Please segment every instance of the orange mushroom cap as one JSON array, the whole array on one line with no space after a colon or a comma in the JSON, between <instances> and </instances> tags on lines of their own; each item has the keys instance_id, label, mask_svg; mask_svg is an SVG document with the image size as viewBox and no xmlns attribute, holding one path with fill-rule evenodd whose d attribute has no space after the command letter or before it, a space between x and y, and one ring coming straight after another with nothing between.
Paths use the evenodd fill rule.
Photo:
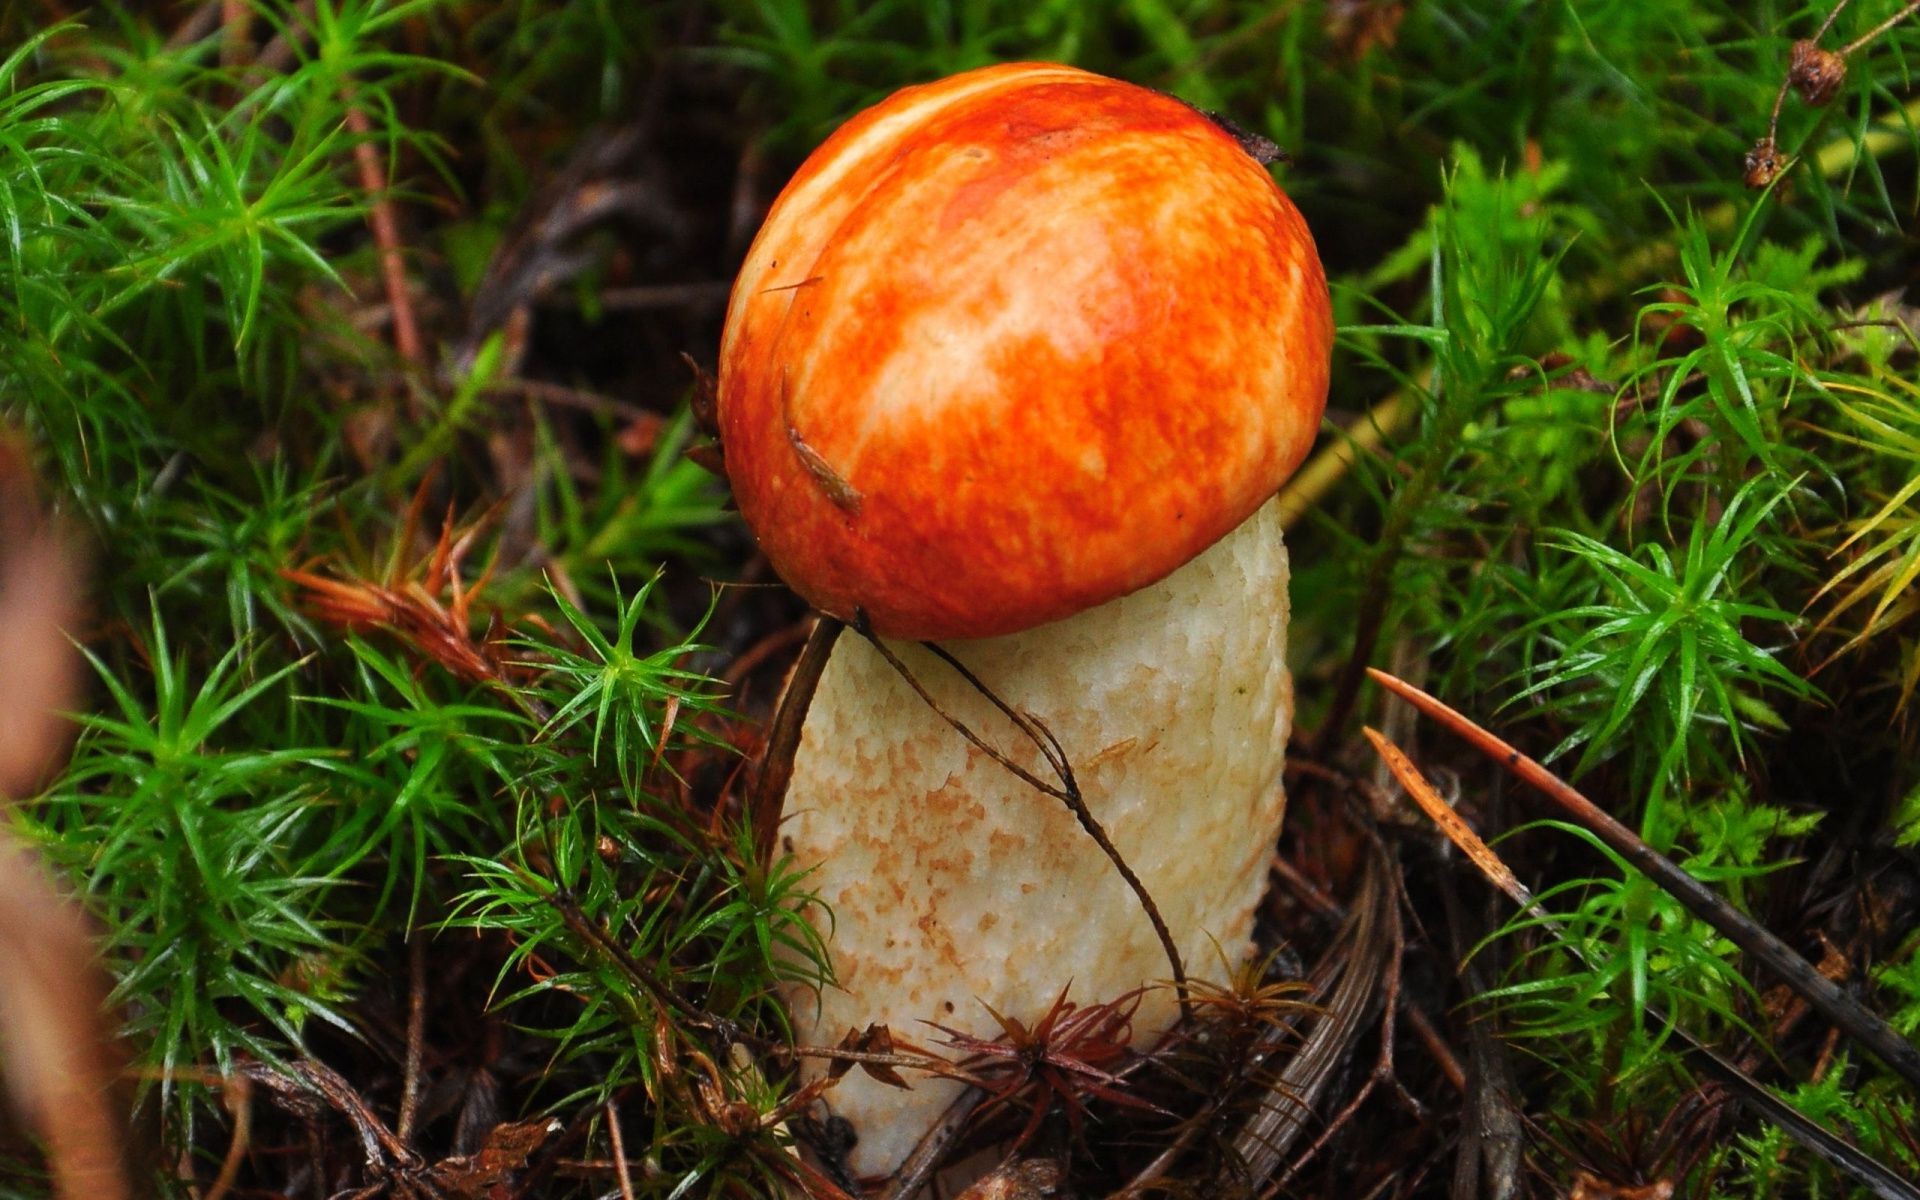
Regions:
<instances>
[{"instance_id":1,"label":"orange mushroom cap","mask_svg":"<svg viewBox=\"0 0 1920 1200\"><path fill-rule=\"evenodd\" d=\"M1007 64L903 90L850 120L810 157L774 204L733 287L721 354L718 413L727 469L740 509L778 574L820 610L894 638L939 639L1007 634L1071 615L1162 579L1243 521L1291 475L1311 446L1324 408L1333 328L1324 273L1302 217L1264 169L1214 120L1163 94L1056 64Z\"/></svg>"}]
</instances>

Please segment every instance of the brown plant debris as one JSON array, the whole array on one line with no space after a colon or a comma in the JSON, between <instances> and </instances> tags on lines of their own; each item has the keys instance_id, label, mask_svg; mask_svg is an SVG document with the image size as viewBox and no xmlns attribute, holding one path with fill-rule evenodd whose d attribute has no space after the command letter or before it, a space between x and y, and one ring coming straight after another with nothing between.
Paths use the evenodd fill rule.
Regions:
<instances>
[{"instance_id":1,"label":"brown plant debris","mask_svg":"<svg viewBox=\"0 0 1920 1200\"><path fill-rule=\"evenodd\" d=\"M475 608L489 581L490 568L469 584L463 572L464 561L490 524L486 517L460 528L449 511L424 559L414 553L427 492L424 482L409 508L389 562L378 578L354 577L337 568L329 575L313 569L285 569L281 575L301 589L301 607L323 623L353 634L380 632L395 638L419 656L471 684L500 684L525 677L529 668L517 660L509 644L507 621L494 612L483 634L474 634Z\"/></svg>"}]
</instances>

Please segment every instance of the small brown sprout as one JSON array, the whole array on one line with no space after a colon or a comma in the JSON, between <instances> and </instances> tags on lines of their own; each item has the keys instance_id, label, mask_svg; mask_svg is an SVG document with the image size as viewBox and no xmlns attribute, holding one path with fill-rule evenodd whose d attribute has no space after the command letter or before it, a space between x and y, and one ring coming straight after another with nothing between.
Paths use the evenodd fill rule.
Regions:
<instances>
[{"instance_id":1,"label":"small brown sprout","mask_svg":"<svg viewBox=\"0 0 1920 1200\"><path fill-rule=\"evenodd\" d=\"M1770 136L1761 139L1746 153L1744 181L1749 188L1761 189L1772 183L1779 174L1784 164L1779 154L1775 139Z\"/></svg>"},{"instance_id":2,"label":"small brown sprout","mask_svg":"<svg viewBox=\"0 0 1920 1200\"><path fill-rule=\"evenodd\" d=\"M1846 58L1838 52L1822 49L1810 39L1801 39L1792 44L1788 79L1808 105L1822 106L1830 102L1844 81L1847 69Z\"/></svg>"}]
</instances>

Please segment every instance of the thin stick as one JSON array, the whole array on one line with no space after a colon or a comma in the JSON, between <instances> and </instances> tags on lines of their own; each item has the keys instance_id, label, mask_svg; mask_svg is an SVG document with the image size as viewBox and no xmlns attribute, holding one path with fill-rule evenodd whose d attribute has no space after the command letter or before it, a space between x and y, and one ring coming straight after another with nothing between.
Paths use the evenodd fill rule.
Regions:
<instances>
[{"instance_id":1,"label":"thin stick","mask_svg":"<svg viewBox=\"0 0 1920 1200\"><path fill-rule=\"evenodd\" d=\"M618 1111L613 1099L609 1097L604 1106L607 1120L615 1170L623 1200L633 1200L635 1194L624 1145L624 1138L621 1128Z\"/></svg>"},{"instance_id":2,"label":"thin stick","mask_svg":"<svg viewBox=\"0 0 1920 1200\"><path fill-rule=\"evenodd\" d=\"M1767 966L1827 1018L1915 1088L1920 1088L1920 1050L1903 1038L1880 1017L1861 1006L1777 936L1745 915L1647 844L1623 824L1532 759L1432 696L1383 671L1368 669L1376 681L1459 734L1522 781L1540 791L1614 851L1673 896L1689 911Z\"/></svg>"},{"instance_id":3,"label":"thin stick","mask_svg":"<svg viewBox=\"0 0 1920 1200\"><path fill-rule=\"evenodd\" d=\"M1417 1003L1403 1000L1400 1011L1421 1041L1449 1084L1462 1095L1468 1090L1465 1070L1430 1017ZM1345 921L1346 909L1307 879L1289 862L1275 854L1269 868L1301 902L1322 916L1338 921ZM1358 790L1363 781L1344 780Z\"/></svg>"},{"instance_id":4,"label":"thin stick","mask_svg":"<svg viewBox=\"0 0 1920 1200\"><path fill-rule=\"evenodd\" d=\"M1116 869L1140 903L1168 960L1183 1022L1192 1016L1188 980L1173 936L1150 893L1086 805L1064 749L1045 724L1030 714L1015 711L947 651L932 643L921 644L948 665L1030 739L1060 779L1058 786L1043 780L991 745L957 718L945 711L900 658L861 622L855 627L936 715L977 748L1022 781L1065 804Z\"/></svg>"},{"instance_id":5,"label":"thin stick","mask_svg":"<svg viewBox=\"0 0 1920 1200\"><path fill-rule=\"evenodd\" d=\"M819 681L844 624L833 617L821 615L815 623L777 705L764 750L750 786L746 807L754 841L755 861L763 868L770 866L804 722Z\"/></svg>"},{"instance_id":6,"label":"thin stick","mask_svg":"<svg viewBox=\"0 0 1920 1200\"><path fill-rule=\"evenodd\" d=\"M658 416L644 407L587 390L538 380L515 378L500 380L483 387L482 394L515 396L593 413L606 413L630 420L641 420Z\"/></svg>"},{"instance_id":7,"label":"thin stick","mask_svg":"<svg viewBox=\"0 0 1920 1200\"><path fill-rule=\"evenodd\" d=\"M0 812L0 952L8 966L0 978L0 1039L4 1040L6 1080L46 1150L48 1188L58 1200L120 1200L140 1193L130 1177L125 1151L127 1116L113 1083L121 1067L118 1050L108 1026L107 987L97 956L95 935L78 908L59 892L36 857L12 838ZM6 721L0 718L0 741L6 740Z\"/></svg>"},{"instance_id":8,"label":"thin stick","mask_svg":"<svg viewBox=\"0 0 1920 1200\"><path fill-rule=\"evenodd\" d=\"M409 1010L407 1023L403 1087L396 1129L397 1137L404 1142L409 1142L419 1109L424 1033L426 978L425 935L417 929L411 933L409 948Z\"/></svg>"},{"instance_id":9,"label":"thin stick","mask_svg":"<svg viewBox=\"0 0 1920 1200\"><path fill-rule=\"evenodd\" d=\"M638 961L611 933L585 913L569 888L555 888L544 897L571 933L606 956L644 990L659 1008L675 1013L697 1026L712 1032L726 1042L742 1040L743 1031L737 1022L708 1012L692 1002Z\"/></svg>"},{"instance_id":10,"label":"thin stick","mask_svg":"<svg viewBox=\"0 0 1920 1200\"><path fill-rule=\"evenodd\" d=\"M354 102L348 91L345 124L355 138L353 151L361 188L369 198L368 221L378 249L383 281L392 315L395 345L400 357L413 365L423 364L425 357L421 338L409 296L405 264L396 216L378 150L372 140L372 125L363 110Z\"/></svg>"},{"instance_id":11,"label":"thin stick","mask_svg":"<svg viewBox=\"0 0 1920 1200\"><path fill-rule=\"evenodd\" d=\"M335 1110L348 1119L359 1138L366 1164L384 1169L396 1164L405 1169L421 1166L421 1159L398 1140L360 1094L332 1067L315 1059L307 1058L291 1064L293 1081L283 1079L279 1068L263 1062L242 1064L238 1071L255 1081L282 1090L300 1083L320 1093Z\"/></svg>"},{"instance_id":12,"label":"thin stick","mask_svg":"<svg viewBox=\"0 0 1920 1200\"><path fill-rule=\"evenodd\" d=\"M1777 142L1778 123L1785 99L1793 83L1793 75L1790 70L1783 77L1770 111L1767 133L1762 143L1771 146ZM1818 29L1808 41L1815 43L1828 32L1851 0L1838 0ZM1906 12L1890 19L1861 39L1837 52L1843 60L1855 49L1869 41L1912 11L1911 6Z\"/></svg>"},{"instance_id":13,"label":"thin stick","mask_svg":"<svg viewBox=\"0 0 1920 1200\"><path fill-rule=\"evenodd\" d=\"M1520 1174L1525 1140L1520 1113L1513 1099L1518 1090L1511 1063L1490 1014L1468 1014L1465 1031L1474 1074L1465 1095L1460 1139L1450 1187L1451 1200L1513 1200L1520 1192ZM1455 969L1469 1005L1490 988L1486 976L1491 964L1468 955L1490 930L1493 897L1487 896L1471 918L1452 880L1445 879L1440 889L1451 943L1458 965Z\"/></svg>"},{"instance_id":14,"label":"thin stick","mask_svg":"<svg viewBox=\"0 0 1920 1200\"><path fill-rule=\"evenodd\" d=\"M1920 10L1920 0L1914 0L1898 12L1888 17L1868 31L1836 52L1844 59L1848 57L1886 32L1896 25L1904 21Z\"/></svg>"},{"instance_id":15,"label":"thin stick","mask_svg":"<svg viewBox=\"0 0 1920 1200\"><path fill-rule=\"evenodd\" d=\"M1791 1135L1805 1147L1864 1184L1885 1200L1920 1200L1920 1193L1873 1157L1846 1142L1762 1088L1736 1065L1694 1037L1653 1003L1645 1004L1647 1014L1668 1027L1741 1102ZM1482 870L1486 877L1565 946L1576 958L1592 967L1590 959L1481 839L1451 809L1413 763L1399 749L1370 728L1364 732L1411 797ZM1419 698L1403 692L1404 696L1423 711L1429 711Z\"/></svg>"},{"instance_id":16,"label":"thin stick","mask_svg":"<svg viewBox=\"0 0 1920 1200\"><path fill-rule=\"evenodd\" d=\"M1837 0L1837 2L1813 36L1813 40L1817 41L1828 32L1852 0Z\"/></svg>"},{"instance_id":17,"label":"thin stick","mask_svg":"<svg viewBox=\"0 0 1920 1200\"><path fill-rule=\"evenodd\" d=\"M256 86L266 78L284 70L293 63L300 49L312 38L315 0L300 0L282 24L282 31L267 42L253 64L247 78L249 86Z\"/></svg>"},{"instance_id":18,"label":"thin stick","mask_svg":"<svg viewBox=\"0 0 1920 1200\"><path fill-rule=\"evenodd\" d=\"M1345 919L1346 910L1334 899L1280 855L1274 854L1269 863L1270 869L1295 896L1299 900L1320 915L1339 921Z\"/></svg>"},{"instance_id":19,"label":"thin stick","mask_svg":"<svg viewBox=\"0 0 1920 1200\"><path fill-rule=\"evenodd\" d=\"M923 1136L907 1159L895 1172L884 1195L885 1200L907 1200L926 1183L958 1139L973 1111L984 1100L984 1093L975 1088L969 1088L958 1096L943 1113L938 1123Z\"/></svg>"},{"instance_id":20,"label":"thin stick","mask_svg":"<svg viewBox=\"0 0 1920 1200\"><path fill-rule=\"evenodd\" d=\"M597 298L599 306L608 311L717 306L726 302L732 285L730 281L710 281L691 283L616 287L604 289Z\"/></svg>"},{"instance_id":21,"label":"thin stick","mask_svg":"<svg viewBox=\"0 0 1920 1200\"><path fill-rule=\"evenodd\" d=\"M1203 1120L1197 1118L1184 1122L1177 1136L1155 1158L1139 1171L1119 1190L1110 1194L1105 1200L1135 1200L1145 1194L1145 1189L1166 1175L1174 1164L1208 1128ZM1220 1107L1216 1100L1215 1111Z\"/></svg>"},{"instance_id":22,"label":"thin stick","mask_svg":"<svg viewBox=\"0 0 1920 1200\"><path fill-rule=\"evenodd\" d=\"M986 699L1034 743L1062 783L1063 788L1075 798L1079 795L1077 781L1070 762L1061 745L1048 727L1030 713L1015 710L980 680L952 654L937 644L929 642L922 645L962 677L967 684Z\"/></svg>"}]
</instances>

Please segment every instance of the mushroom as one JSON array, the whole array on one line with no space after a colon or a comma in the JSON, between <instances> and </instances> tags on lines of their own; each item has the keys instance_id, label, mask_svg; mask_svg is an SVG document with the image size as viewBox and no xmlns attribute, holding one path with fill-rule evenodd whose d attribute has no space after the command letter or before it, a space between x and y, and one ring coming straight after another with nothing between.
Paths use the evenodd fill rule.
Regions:
<instances>
[{"instance_id":1,"label":"mushroom","mask_svg":"<svg viewBox=\"0 0 1920 1200\"><path fill-rule=\"evenodd\" d=\"M1174 98L1062 65L1010 63L904 90L848 121L803 166L772 207L732 290L721 354L717 410L726 467L740 510L777 573L816 608L872 636L841 638L819 681L793 763L780 839L830 909L834 987L793 998L798 1036L827 1043L872 1022L925 1041L928 1021L988 1038L1000 1032L988 1009L1031 1022L1068 986L1078 1002L1109 1001L1173 973L1172 948L1197 977L1222 978L1245 949L1284 806L1280 775L1293 703L1284 657L1288 564L1272 497L1310 449L1325 401L1332 330L1325 276L1300 214L1231 131ZM855 1072L828 1095L859 1135L849 1165L863 1176L891 1172L955 1097L957 1083L923 1079L905 1094ZM1077 795L1141 883L1137 892L1068 808L1008 767ZM1178 1020L1177 995L1154 988L1134 1012L1135 1040L1155 1040ZM1167 935L1157 933L1140 892L1152 898Z\"/></svg>"}]
</instances>

